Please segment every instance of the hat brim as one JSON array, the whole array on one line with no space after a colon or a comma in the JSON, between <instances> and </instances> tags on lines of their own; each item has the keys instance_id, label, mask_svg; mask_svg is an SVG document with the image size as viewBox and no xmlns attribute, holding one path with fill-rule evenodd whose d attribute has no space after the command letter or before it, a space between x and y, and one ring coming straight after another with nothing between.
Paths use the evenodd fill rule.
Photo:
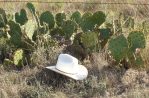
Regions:
<instances>
[{"instance_id":1,"label":"hat brim","mask_svg":"<svg viewBox=\"0 0 149 98\"><path fill-rule=\"evenodd\" d=\"M57 69L56 66L50 66L46 67L46 68L58 73L66 76L76 80L82 80L86 78L88 74L88 72L86 68L87 67L85 67L82 65L78 65L77 72L76 74L72 74L66 73Z\"/></svg>"}]
</instances>

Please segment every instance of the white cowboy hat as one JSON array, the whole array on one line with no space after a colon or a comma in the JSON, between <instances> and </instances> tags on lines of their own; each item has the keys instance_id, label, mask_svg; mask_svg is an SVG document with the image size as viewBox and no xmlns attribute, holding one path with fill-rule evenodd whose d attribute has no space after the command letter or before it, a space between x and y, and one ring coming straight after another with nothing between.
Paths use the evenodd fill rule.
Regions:
<instances>
[{"instance_id":1,"label":"white cowboy hat","mask_svg":"<svg viewBox=\"0 0 149 98\"><path fill-rule=\"evenodd\" d=\"M79 65L78 63L78 59L68 54L60 54L58 58L57 62L55 66L50 66L46 67L46 68L58 73L69 77L76 80L82 80L86 78L88 74L88 70L83 65Z\"/></svg>"}]
</instances>

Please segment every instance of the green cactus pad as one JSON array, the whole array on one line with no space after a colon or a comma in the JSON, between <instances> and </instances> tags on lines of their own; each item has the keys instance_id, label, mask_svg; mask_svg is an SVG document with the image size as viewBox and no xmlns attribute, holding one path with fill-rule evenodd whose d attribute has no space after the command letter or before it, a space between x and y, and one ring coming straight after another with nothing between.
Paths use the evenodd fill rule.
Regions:
<instances>
[{"instance_id":1,"label":"green cactus pad","mask_svg":"<svg viewBox=\"0 0 149 98\"><path fill-rule=\"evenodd\" d=\"M5 27L6 23L7 25L7 20L5 10L4 11L1 7L0 9L0 28L3 27Z\"/></svg>"},{"instance_id":2,"label":"green cactus pad","mask_svg":"<svg viewBox=\"0 0 149 98\"><path fill-rule=\"evenodd\" d=\"M50 30L51 29L53 28L55 24L54 17L51 12L47 11L45 12L43 12L40 17L40 24L43 25L45 23L47 23Z\"/></svg>"},{"instance_id":3,"label":"green cactus pad","mask_svg":"<svg viewBox=\"0 0 149 98\"><path fill-rule=\"evenodd\" d=\"M100 36L100 40L102 40L109 39L112 34L110 29L108 28L102 28L104 29L99 29Z\"/></svg>"},{"instance_id":4,"label":"green cactus pad","mask_svg":"<svg viewBox=\"0 0 149 98\"><path fill-rule=\"evenodd\" d=\"M127 56L128 49L128 45L127 40L124 36L124 35L121 34L121 35L114 37L109 40L108 48L111 53L111 54L116 61L119 62Z\"/></svg>"},{"instance_id":5,"label":"green cactus pad","mask_svg":"<svg viewBox=\"0 0 149 98\"><path fill-rule=\"evenodd\" d=\"M15 13L15 21L21 25L24 25L28 20L27 16L26 11L25 9L20 9L22 10L18 13L19 12Z\"/></svg>"},{"instance_id":6,"label":"green cactus pad","mask_svg":"<svg viewBox=\"0 0 149 98\"><path fill-rule=\"evenodd\" d=\"M25 32L29 39L32 40L33 35L37 27L37 26L36 22L32 20L28 20L27 24L26 22L24 29L25 27Z\"/></svg>"},{"instance_id":7,"label":"green cactus pad","mask_svg":"<svg viewBox=\"0 0 149 98\"><path fill-rule=\"evenodd\" d=\"M110 37L111 36L112 36L111 30L108 28L102 28L104 29L99 29L100 36L100 40L102 42L100 42L101 44L102 50L106 44L107 44L108 40Z\"/></svg>"},{"instance_id":8,"label":"green cactus pad","mask_svg":"<svg viewBox=\"0 0 149 98\"><path fill-rule=\"evenodd\" d=\"M26 4L27 8L31 11L31 13L35 14L35 8L33 4L32 3L28 3Z\"/></svg>"},{"instance_id":9,"label":"green cactus pad","mask_svg":"<svg viewBox=\"0 0 149 98\"><path fill-rule=\"evenodd\" d=\"M130 49L132 49L133 52L135 52L136 48L145 48L146 44L145 38L143 33L139 31L134 31L129 34L127 40L128 38L128 41Z\"/></svg>"},{"instance_id":10,"label":"green cactus pad","mask_svg":"<svg viewBox=\"0 0 149 98\"><path fill-rule=\"evenodd\" d=\"M16 66L22 66L23 63L24 53L22 49L19 49L15 51L13 57L13 61Z\"/></svg>"},{"instance_id":11,"label":"green cactus pad","mask_svg":"<svg viewBox=\"0 0 149 98\"><path fill-rule=\"evenodd\" d=\"M80 24L81 20L81 13L78 11L74 12L71 16L71 20L73 20L78 24Z\"/></svg>"},{"instance_id":12,"label":"green cactus pad","mask_svg":"<svg viewBox=\"0 0 149 98\"><path fill-rule=\"evenodd\" d=\"M55 17L56 23L58 26L62 26L64 22L65 19L66 21L66 17L65 13L57 13Z\"/></svg>"},{"instance_id":13,"label":"green cactus pad","mask_svg":"<svg viewBox=\"0 0 149 98\"><path fill-rule=\"evenodd\" d=\"M141 68L145 66L143 66L144 64L144 62L142 57L140 56L142 55L138 55L137 57L136 55L135 64L134 64L137 68Z\"/></svg>"},{"instance_id":14,"label":"green cactus pad","mask_svg":"<svg viewBox=\"0 0 149 98\"><path fill-rule=\"evenodd\" d=\"M80 25L84 33L85 32L93 31L93 30L95 26L95 24L93 20L92 19L92 14L89 13L89 12L85 12L87 13L83 13L85 14L82 16Z\"/></svg>"},{"instance_id":15,"label":"green cactus pad","mask_svg":"<svg viewBox=\"0 0 149 98\"><path fill-rule=\"evenodd\" d=\"M98 51L100 46L99 47L99 42L97 33L93 32L85 32L87 33L82 33L80 39L83 46L88 52L88 53L93 52L97 52Z\"/></svg>"},{"instance_id":16,"label":"green cactus pad","mask_svg":"<svg viewBox=\"0 0 149 98\"><path fill-rule=\"evenodd\" d=\"M17 47L21 46L21 40L22 34L21 29L19 25L19 24L16 23L12 21L8 21L10 22L8 23L10 27L9 35L11 36L10 39L11 42Z\"/></svg>"},{"instance_id":17,"label":"green cactus pad","mask_svg":"<svg viewBox=\"0 0 149 98\"><path fill-rule=\"evenodd\" d=\"M76 23L74 21L68 20L66 22L65 20L62 26L62 29L65 35L65 38L68 39L70 38L75 31L76 27Z\"/></svg>"},{"instance_id":18,"label":"green cactus pad","mask_svg":"<svg viewBox=\"0 0 149 98\"><path fill-rule=\"evenodd\" d=\"M99 26L105 22L106 16L102 11L98 11L94 13L92 17L93 17L93 20L95 23L96 24Z\"/></svg>"}]
</instances>

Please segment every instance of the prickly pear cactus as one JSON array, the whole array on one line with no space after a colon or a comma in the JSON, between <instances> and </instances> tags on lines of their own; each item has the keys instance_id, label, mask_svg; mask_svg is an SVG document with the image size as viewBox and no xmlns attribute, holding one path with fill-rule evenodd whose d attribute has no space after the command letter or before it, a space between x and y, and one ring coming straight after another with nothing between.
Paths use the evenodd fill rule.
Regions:
<instances>
[{"instance_id":1,"label":"prickly pear cactus","mask_svg":"<svg viewBox=\"0 0 149 98\"><path fill-rule=\"evenodd\" d=\"M100 36L100 40L105 40L110 38L110 36L112 36L111 30L108 28L101 28L103 29L99 29Z\"/></svg>"},{"instance_id":2,"label":"prickly pear cactus","mask_svg":"<svg viewBox=\"0 0 149 98\"><path fill-rule=\"evenodd\" d=\"M31 3L27 3L26 5L28 9L29 9L31 13L35 14L36 11L34 5Z\"/></svg>"},{"instance_id":3,"label":"prickly pear cactus","mask_svg":"<svg viewBox=\"0 0 149 98\"><path fill-rule=\"evenodd\" d=\"M139 31L134 31L129 34L127 39L128 39L129 47L134 53L136 50L136 48L145 48L146 44L145 38L143 33Z\"/></svg>"},{"instance_id":4,"label":"prickly pear cactus","mask_svg":"<svg viewBox=\"0 0 149 98\"><path fill-rule=\"evenodd\" d=\"M45 24L43 23L47 23L50 30L51 29L53 28L55 24L54 17L52 13L48 11L44 12L43 12L40 17L40 24L43 25Z\"/></svg>"},{"instance_id":5,"label":"prickly pear cactus","mask_svg":"<svg viewBox=\"0 0 149 98\"><path fill-rule=\"evenodd\" d=\"M24 30L25 28L25 33L30 40L32 40L33 35L37 27L37 26L36 22L32 20L28 20L28 21L25 25Z\"/></svg>"},{"instance_id":6,"label":"prickly pear cactus","mask_svg":"<svg viewBox=\"0 0 149 98\"><path fill-rule=\"evenodd\" d=\"M98 11L94 13L92 17L93 17L93 19L94 23L98 25L99 26L104 23L106 19L106 15L101 11Z\"/></svg>"},{"instance_id":7,"label":"prickly pear cactus","mask_svg":"<svg viewBox=\"0 0 149 98\"><path fill-rule=\"evenodd\" d=\"M62 26L62 29L65 35L66 40L67 39L71 39L70 38L75 31L76 27L76 23L70 20L67 20L66 22L65 20Z\"/></svg>"},{"instance_id":8,"label":"prickly pear cactus","mask_svg":"<svg viewBox=\"0 0 149 98\"><path fill-rule=\"evenodd\" d=\"M99 29L100 36L100 40L101 46L103 49L104 47L107 43L109 38L111 37L109 36L112 36L111 30L108 28L101 28L103 29Z\"/></svg>"},{"instance_id":9,"label":"prickly pear cactus","mask_svg":"<svg viewBox=\"0 0 149 98\"><path fill-rule=\"evenodd\" d=\"M16 66L20 67L18 66L22 66L23 63L24 53L22 49L19 49L15 51L13 57L13 62Z\"/></svg>"},{"instance_id":10,"label":"prickly pear cactus","mask_svg":"<svg viewBox=\"0 0 149 98\"><path fill-rule=\"evenodd\" d=\"M16 47L20 47L21 45L21 40L22 34L21 29L19 25L20 24L18 24L13 21L9 21L9 23L8 23L10 27L9 35L11 36L10 39L10 40Z\"/></svg>"},{"instance_id":11,"label":"prickly pear cactus","mask_svg":"<svg viewBox=\"0 0 149 98\"><path fill-rule=\"evenodd\" d=\"M28 20L27 16L26 11L25 9L20 9L22 10L18 13L19 12L15 13L15 21L21 25L24 25Z\"/></svg>"},{"instance_id":12,"label":"prickly pear cactus","mask_svg":"<svg viewBox=\"0 0 149 98\"><path fill-rule=\"evenodd\" d=\"M81 21L81 25L80 25L82 29L84 32L93 31L95 27L98 27L105 22L106 16L103 12L99 11L98 11L93 14L93 15L88 12L83 14L85 15L83 15Z\"/></svg>"},{"instance_id":13,"label":"prickly pear cactus","mask_svg":"<svg viewBox=\"0 0 149 98\"><path fill-rule=\"evenodd\" d=\"M135 67L139 68L143 68L144 66L143 67L144 63L143 58L142 59L141 55L137 55L135 58L135 64L134 62Z\"/></svg>"},{"instance_id":14,"label":"prickly pear cactus","mask_svg":"<svg viewBox=\"0 0 149 98\"><path fill-rule=\"evenodd\" d=\"M71 20L73 20L78 24L80 24L81 20L81 13L78 11L74 12L71 16Z\"/></svg>"},{"instance_id":15,"label":"prickly pear cactus","mask_svg":"<svg viewBox=\"0 0 149 98\"><path fill-rule=\"evenodd\" d=\"M93 31L93 30L95 26L95 24L93 20L92 19L92 14L88 12L86 12L86 14L85 12L83 16L82 16L80 25L83 31L84 32Z\"/></svg>"},{"instance_id":16,"label":"prickly pear cactus","mask_svg":"<svg viewBox=\"0 0 149 98\"><path fill-rule=\"evenodd\" d=\"M99 47L100 49L98 37L97 33L93 32L85 32L87 33L82 33L80 39L83 46L83 48L84 48L89 52L87 53L96 52L99 50Z\"/></svg>"},{"instance_id":17,"label":"prickly pear cactus","mask_svg":"<svg viewBox=\"0 0 149 98\"><path fill-rule=\"evenodd\" d=\"M60 35L61 36L65 36L65 34L62 29L63 28L56 27L58 28L53 28L50 33L51 36Z\"/></svg>"},{"instance_id":18,"label":"prickly pear cactus","mask_svg":"<svg viewBox=\"0 0 149 98\"><path fill-rule=\"evenodd\" d=\"M0 28L3 27L5 27L6 23L7 25L7 20L5 11L1 8L0 9Z\"/></svg>"},{"instance_id":19,"label":"prickly pear cactus","mask_svg":"<svg viewBox=\"0 0 149 98\"><path fill-rule=\"evenodd\" d=\"M58 26L62 26L64 22L65 19L66 21L66 17L65 13L57 13L55 17L56 23Z\"/></svg>"},{"instance_id":20,"label":"prickly pear cactus","mask_svg":"<svg viewBox=\"0 0 149 98\"><path fill-rule=\"evenodd\" d=\"M110 52L110 53L112 56L116 61L116 62L120 63L119 62L127 56L128 49L128 45L127 40L124 36L124 35L121 34L121 35L114 37L109 40L108 49Z\"/></svg>"}]
</instances>

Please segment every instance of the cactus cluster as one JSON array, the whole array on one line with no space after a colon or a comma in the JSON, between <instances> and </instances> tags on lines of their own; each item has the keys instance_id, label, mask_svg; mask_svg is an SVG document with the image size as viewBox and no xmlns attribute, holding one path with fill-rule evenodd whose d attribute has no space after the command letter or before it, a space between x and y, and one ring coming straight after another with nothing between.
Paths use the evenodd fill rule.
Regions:
<instances>
[{"instance_id":1,"label":"cactus cluster","mask_svg":"<svg viewBox=\"0 0 149 98\"><path fill-rule=\"evenodd\" d=\"M55 16L56 24L57 24L55 28L52 29L50 34L53 36L56 35L64 36L66 39L70 39L70 38L77 29L77 25L75 21L68 19L66 19L66 17L65 13L57 13Z\"/></svg>"},{"instance_id":2,"label":"cactus cluster","mask_svg":"<svg viewBox=\"0 0 149 98\"><path fill-rule=\"evenodd\" d=\"M143 33L139 31L133 31L131 32L130 32L127 38L122 34L118 36L111 38L108 45L108 48L111 54L116 61L116 62L120 63L122 60L127 59L127 63L128 63L136 67L136 66L140 66L143 65L143 57L142 59L140 51L138 53L135 51L139 51L136 49L142 50L140 49L144 49L146 44L145 38Z\"/></svg>"},{"instance_id":3,"label":"cactus cluster","mask_svg":"<svg viewBox=\"0 0 149 98\"><path fill-rule=\"evenodd\" d=\"M76 23L70 20L67 20L66 22L65 20L62 26L62 29L65 35L66 39L69 39L72 35L74 32L76 28Z\"/></svg>"},{"instance_id":4,"label":"cactus cluster","mask_svg":"<svg viewBox=\"0 0 149 98\"><path fill-rule=\"evenodd\" d=\"M51 29L53 28L55 24L54 17L51 12L47 11L45 12L43 12L40 16L40 24L43 25L45 24L43 23L47 23L50 30Z\"/></svg>"},{"instance_id":5,"label":"cactus cluster","mask_svg":"<svg viewBox=\"0 0 149 98\"><path fill-rule=\"evenodd\" d=\"M72 47L73 46L81 47L82 49L83 51L84 49L85 54L89 55L93 53L94 52L98 52L101 48L101 46L99 42L98 33L97 32L93 32L89 31L91 32L81 33L77 34L74 39ZM75 53L79 55L81 53L79 52L77 53Z\"/></svg>"},{"instance_id":6,"label":"cactus cluster","mask_svg":"<svg viewBox=\"0 0 149 98\"><path fill-rule=\"evenodd\" d=\"M78 11L73 12L70 16L71 17L66 17L66 13L58 13L54 15L54 14L49 11L42 12L37 14L37 12L33 4L28 2L26 6L29 10L29 12L33 15L32 19L31 19L27 16L27 12L28 10L24 9L22 9L18 12L15 13L14 18L13 20L13 17L8 18L4 10L0 8L0 48L4 47L9 41L10 46L14 48L13 51L13 60L9 58L5 58L5 60L4 60L6 64L11 64L13 61L13 64L17 66L21 66L23 63L24 56L24 52L26 53L30 53L36 49L36 47L40 42L40 44L44 43L43 46L45 47L54 43L56 43L57 42L50 39L55 38L57 39L60 38L62 39L56 41L63 41L63 42L72 40L73 44L72 42L70 46L76 47L80 50L75 49L74 55L76 51L77 52L82 55L92 54L93 52L97 52L102 49L106 49L105 45L106 47L108 44L108 49L113 58L117 63L121 63L124 59L130 63L130 64L137 65L142 65L143 61L143 60L140 53L136 55L136 50L139 49L144 49L146 44L145 38L143 33L140 31L133 31L129 33L128 37L124 36L123 32L121 26L122 28L121 22L120 24L118 19L114 21L114 27L109 24L103 28L102 25L105 21L106 19L106 15L101 11L97 11L93 13L91 12L86 12L82 14ZM126 23L126 25L129 20L131 22L127 25L134 29L134 20L133 18L129 18L129 19ZM120 34L114 35L113 36L114 32L120 32ZM80 52L84 51L84 53ZM83 56L82 59L84 58ZM10 59L11 61L8 60Z\"/></svg>"},{"instance_id":7,"label":"cactus cluster","mask_svg":"<svg viewBox=\"0 0 149 98\"><path fill-rule=\"evenodd\" d=\"M80 25L83 31L85 32L92 31L97 27L98 28L101 24L105 22L106 16L103 12L99 11L98 11L94 13L93 14L89 12L84 13L82 17Z\"/></svg>"}]
</instances>

